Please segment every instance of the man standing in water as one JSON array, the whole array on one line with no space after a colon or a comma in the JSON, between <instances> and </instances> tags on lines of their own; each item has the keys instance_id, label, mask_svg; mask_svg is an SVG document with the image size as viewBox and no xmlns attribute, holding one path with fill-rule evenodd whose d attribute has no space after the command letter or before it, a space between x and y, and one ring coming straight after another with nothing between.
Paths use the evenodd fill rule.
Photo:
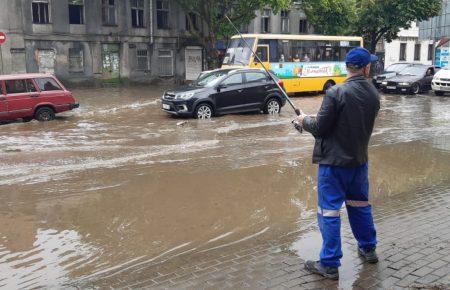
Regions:
<instances>
[{"instance_id":1,"label":"man standing in water","mask_svg":"<svg viewBox=\"0 0 450 290\"><path fill-rule=\"evenodd\" d=\"M358 243L358 253L366 262L377 263L378 259L375 251L376 243L376 233L368 197L369 190L368 173L368 145L373 129L375 119L380 108L378 92L365 78L369 76L371 63L379 59L364 48L357 47L351 50L346 57L346 64L349 78L342 85L337 85L327 91L317 116L300 115L297 120L305 130L311 133L316 139L313 155L313 163L319 164L318 175L318 222L323 241L319 261L306 261L305 268L309 271L333 279L339 279L338 269L342 256L340 228L341 224L340 209L345 202L352 231Z\"/></svg>"}]
</instances>

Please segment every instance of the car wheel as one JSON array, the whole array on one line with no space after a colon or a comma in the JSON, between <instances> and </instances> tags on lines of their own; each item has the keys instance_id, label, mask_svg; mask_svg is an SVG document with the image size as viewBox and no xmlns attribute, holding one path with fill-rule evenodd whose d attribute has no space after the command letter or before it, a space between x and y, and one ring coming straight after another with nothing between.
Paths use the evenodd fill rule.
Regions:
<instances>
[{"instance_id":1,"label":"car wheel","mask_svg":"<svg viewBox=\"0 0 450 290\"><path fill-rule=\"evenodd\" d=\"M324 93L325 92L335 85L336 84L332 81L330 80L326 82L323 88Z\"/></svg>"},{"instance_id":2,"label":"car wheel","mask_svg":"<svg viewBox=\"0 0 450 290\"><path fill-rule=\"evenodd\" d=\"M21 119L23 120L22 121L25 123L29 122L33 120L33 117L25 117Z\"/></svg>"},{"instance_id":3,"label":"car wheel","mask_svg":"<svg viewBox=\"0 0 450 290\"><path fill-rule=\"evenodd\" d=\"M49 107L42 107L38 109L35 114L35 119L42 122L45 121L49 121L54 120L55 116L55 113L53 109Z\"/></svg>"},{"instance_id":4,"label":"car wheel","mask_svg":"<svg viewBox=\"0 0 450 290\"><path fill-rule=\"evenodd\" d=\"M420 85L418 83L413 83L415 84L412 84L411 91L412 95L413 93L414 95L419 93L420 91Z\"/></svg>"},{"instance_id":5,"label":"car wheel","mask_svg":"<svg viewBox=\"0 0 450 290\"><path fill-rule=\"evenodd\" d=\"M194 113L194 117L198 119L208 119L212 118L213 114L213 110L211 106L208 104L204 103L199 105L198 105Z\"/></svg>"},{"instance_id":6,"label":"car wheel","mask_svg":"<svg viewBox=\"0 0 450 290\"><path fill-rule=\"evenodd\" d=\"M443 96L444 94L444 92L442 91L434 91L435 95L438 96Z\"/></svg>"},{"instance_id":7,"label":"car wheel","mask_svg":"<svg viewBox=\"0 0 450 290\"><path fill-rule=\"evenodd\" d=\"M268 100L264 108L264 113L269 114L279 114L281 111L281 105L279 101L275 98L272 98Z\"/></svg>"}]
</instances>

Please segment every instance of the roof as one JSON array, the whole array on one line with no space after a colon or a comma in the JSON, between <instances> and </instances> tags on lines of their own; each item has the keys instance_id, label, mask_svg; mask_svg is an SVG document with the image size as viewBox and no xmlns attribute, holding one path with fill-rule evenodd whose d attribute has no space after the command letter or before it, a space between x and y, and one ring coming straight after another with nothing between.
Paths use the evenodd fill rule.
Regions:
<instances>
[{"instance_id":1,"label":"roof","mask_svg":"<svg viewBox=\"0 0 450 290\"><path fill-rule=\"evenodd\" d=\"M27 74L16 74L4 75L0 75L0 81L3 80L9 80L26 79L36 78L49 77L53 77L53 75L44 73L29 73Z\"/></svg>"},{"instance_id":2,"label":"roof","mask_svg":"<svg viewBox=\"0 0 450 290\"><path fill-rule=\"evenodd\" d=\"M300 35L280 34L242 34L243 37L257 37L261 39L274 39L297 40L328 40L351 41L361 41L363 37L357 36L332 36L322 35L304 34ZM239 35L235 35L231 38L240 38L240 36Z\"/></svg>"}]
</instances>

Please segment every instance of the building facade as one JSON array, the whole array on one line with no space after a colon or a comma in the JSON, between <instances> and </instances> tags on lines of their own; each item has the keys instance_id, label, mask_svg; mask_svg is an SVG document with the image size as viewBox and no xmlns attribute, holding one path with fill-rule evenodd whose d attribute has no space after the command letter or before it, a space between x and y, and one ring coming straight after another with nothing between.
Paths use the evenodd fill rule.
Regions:
<instances>
[{"instance_id":1,"label":"building facade","mask_svg":"<svg viewBox=\"0 0 450 290\"><path fill-rule=\"evenodd\" d=\"M0 31L7 33L7 42L1 46L1 73L47 72L53 73L64 81L72 83L83 82L99 83L123 81L148 82L158 78L186 79L186 66L196 70L202 70L202 49L186 30L185 14L173 1L165 0L1 0L0 5ZM187 55L189 63L184 62Z\"/></svg>"},{"instance_id":2,"label":"building facade","mask_svg":"<svg viewBox=\"0 0 450 290\"><path fill-rule=\"evenodd\" d=\"M405 62L412 62L426 64L430 64L432 63L434 47L432 41L419 39L419 29L416 23L412 23L410 29L403 29L398 33L398 38L389 43L384 42L384 63L386 67L394 63Z\"/></svg>"},{"instance_id":3,"label":"building facade","mask_svg":"<svg viewBox=\"0 0 450 290\"><path fill-rule=\"evenodd\" d=\"M443 1L441 13L437 16L428 20L419 23L419 38L422 40L427 40L434 43L434 47L435 51L433 57L435 65L443 67L449 64L450 58L450 1Z\"/></svg>"}]
</instances>

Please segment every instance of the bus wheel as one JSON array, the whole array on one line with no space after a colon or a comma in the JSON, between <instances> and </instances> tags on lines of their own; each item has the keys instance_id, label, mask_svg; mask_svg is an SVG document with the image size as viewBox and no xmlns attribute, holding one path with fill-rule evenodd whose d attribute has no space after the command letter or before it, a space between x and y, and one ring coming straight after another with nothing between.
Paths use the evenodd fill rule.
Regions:
<instances>
[{"instance_id":1,"label":"bus wheel","mask_svg":"<svg viewBox=\"0 0 450 290\"><path fill-rule=\"evenodd\" d=\"M331 80L329 80L324 84L323 91L325 92L335 85L335 82Z\"/></svg>"}]
</instances>

